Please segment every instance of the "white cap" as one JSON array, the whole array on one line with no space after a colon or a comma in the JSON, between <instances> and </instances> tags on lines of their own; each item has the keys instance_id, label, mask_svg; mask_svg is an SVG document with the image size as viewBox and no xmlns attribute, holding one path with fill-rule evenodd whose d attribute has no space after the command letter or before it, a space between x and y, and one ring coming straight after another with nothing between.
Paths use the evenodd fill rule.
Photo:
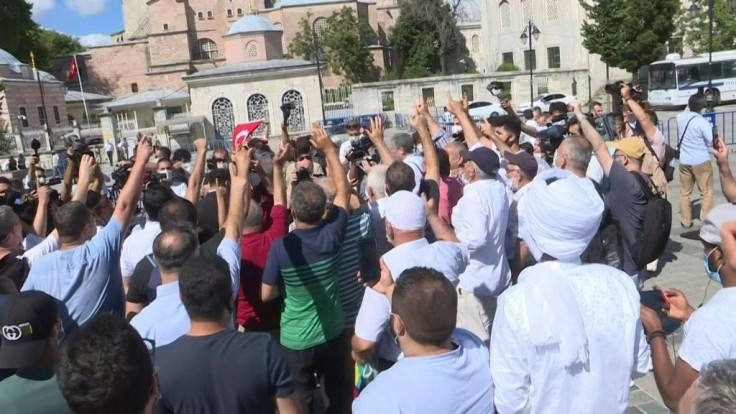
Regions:
<instances>
[{"instance_id":1,"label":"white cap","mask_svg":"<svg viewBox=\"0 0 736 414\"><path fill-rule=\"evenodd\" d=\"M386 203L386 219L395 229L402 230L417 230L424 229L426 222L426 215L424 203L420 197L413 193L408 191L402 190L391 195Z\"/></svg>"}]
</instances>

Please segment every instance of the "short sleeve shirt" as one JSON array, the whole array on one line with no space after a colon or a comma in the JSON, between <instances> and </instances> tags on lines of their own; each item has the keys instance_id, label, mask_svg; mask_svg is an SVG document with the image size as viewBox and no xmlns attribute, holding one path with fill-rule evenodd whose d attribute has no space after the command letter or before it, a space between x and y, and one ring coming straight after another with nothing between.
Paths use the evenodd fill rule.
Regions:
<instances>
[{"instance_id":1,"label":"short sleeve shirt","mask_svg":"<svg viewBox=\"0 0 736 414\"><path fill-rule=\"evenodd\" d=\"M287 235L275 241L269 250L263 277L263 283L272 286L279 286L283 292L284 304L280 321L280 340L282 345L288 349L301 350L316 346L337 337L344 329L344 316L338 300L340 256L347 223L347 213L343 208L335 206L329 217L316 227L307 229L296 229Z\"/></svg>"},{"instance_id":2,"label":"short sleeve shirt","mask_svg":"<svg viewBox=\"0 0 736 414\"><path fill-rule=\"evenodd\" d=\"M49 369L22 376L14 375L0 382L0 404L3 414L44 414L48 413L61 414L72 413L60 391L53 369Z\"/></svg>"},{"instance_id":3,"label":"short sleeve shirt","mask_svg":"<svg viewBox=\"0 0 736 414\"><path fill-rule=\"evenodd\" d=\"M708 364L717 360L736 358L736 322L732 316L732 312L736 305L736 288L722 288L708 303L694 312L683 328L683 340L679 353L679 357L697 371L701 371Z\"/></svg>"}]
</instances>

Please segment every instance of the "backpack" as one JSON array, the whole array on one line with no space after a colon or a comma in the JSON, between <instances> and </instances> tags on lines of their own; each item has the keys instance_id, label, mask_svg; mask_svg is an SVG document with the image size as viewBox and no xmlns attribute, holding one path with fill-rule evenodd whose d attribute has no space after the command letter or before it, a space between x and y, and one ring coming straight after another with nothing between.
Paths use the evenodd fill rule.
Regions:
<instances>
[{"instance_id":1,"label":"backpack","mask_svg":"<svg viewBox=\"0 0 736 414\"><path fill-rule=\"evenodd\" d=\"M605 206L601 222L598 229L584 252L581 256L582 263L591 264L595 263L608 265L623 270L623 248L622 233L617 223L613 218L612 212L608 206ZM600 197L605 201L604 191L598 183L591 179Z\"/></svg>"},{"instance_id":2,"label":"backpack","mask_svg":"<svg viewBox=\"0 0 736 414\"><path fill-rule=\"evenodd\" d=\"M649 263L659 258L663 253L668 243L671 229L672 217L672 207L670 202L653 193L650 187L641 175L637 173L632 173L639 182L647 199L646 211L644 216L643 225L641 230L633 242L627 240L634 262L640 267L644 267Z\"/></svg>"}]
</instances>

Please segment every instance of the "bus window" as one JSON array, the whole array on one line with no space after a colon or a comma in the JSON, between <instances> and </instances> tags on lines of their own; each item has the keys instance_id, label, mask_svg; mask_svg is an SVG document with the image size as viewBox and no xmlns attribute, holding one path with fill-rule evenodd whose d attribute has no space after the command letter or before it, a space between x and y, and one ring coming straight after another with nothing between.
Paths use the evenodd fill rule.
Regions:
<instances>
[{"instance_id":1,"label":"bus window","mask_svg":"<svg viewBox=\"0 0 736 414\"><path fill-rule=\"evenodd\" d=\"M677 85L675 75L675 68L674 64L668 63L663 64L650 65L649 70L650 87L649 88L650 91L657 90L677 89Z\"/></svg>"}]
</instances>

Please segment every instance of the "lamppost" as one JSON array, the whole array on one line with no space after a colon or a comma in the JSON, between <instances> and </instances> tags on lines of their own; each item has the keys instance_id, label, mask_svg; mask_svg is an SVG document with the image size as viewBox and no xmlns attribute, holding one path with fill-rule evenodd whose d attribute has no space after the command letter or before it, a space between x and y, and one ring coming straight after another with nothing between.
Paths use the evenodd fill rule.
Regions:
<instances>
[{"instance_id":1,"label":"lamppost","mask_svg":"<svg viewBox=\"0 0 736 414\"><path fill-rule=\"evenodd\" d=\"M530 105L533 106L533 101L534 95L533 90L533 72L536 59L531 59L534 57L533 52L533 40L538 40L541 33L540 31L533 23L530 18L527 26L521 35L520 38L523 44L526 45L528 40L529 48L529 56L528 60L530 81Z\"/></svg>"},{"instance_id":2,"label":"lamppost","mask_svg":"<svg viewBox=\"0 0 736 414\"><path fill-rule=\"evenodd\" d=\"M708 0L708 22L709 26L708 39L708 53L709 57L708 64L708 85L706 91L706 101L707 107L706 112L714 112L714 107L716 103L716 94L717 92L712 89L712 72L713 37L715 0ZM688 10L689 14L693 19L698 17L700 10L700 8L694 0ZM727 3L732 9L736 9L736 0L728 0Z\"/></svg>"},{"instance_id":3,"label":"lamppost","mask_svg":"<svg viewBox=\"0 0 736 414\"><path fill-rule=\"evenodd\" d=\"M314 49L314 54L315 62L317 65L321 104L322 121L323 123L322 127L326 129L326 120L324 104L323 80L322 76L321 65L320 60L321 62L322 52L321 46L319 43L321 33L318 34L316 24L317 20L315 20L312 26L312 30Z\"/></svg>"}]
</instances>

